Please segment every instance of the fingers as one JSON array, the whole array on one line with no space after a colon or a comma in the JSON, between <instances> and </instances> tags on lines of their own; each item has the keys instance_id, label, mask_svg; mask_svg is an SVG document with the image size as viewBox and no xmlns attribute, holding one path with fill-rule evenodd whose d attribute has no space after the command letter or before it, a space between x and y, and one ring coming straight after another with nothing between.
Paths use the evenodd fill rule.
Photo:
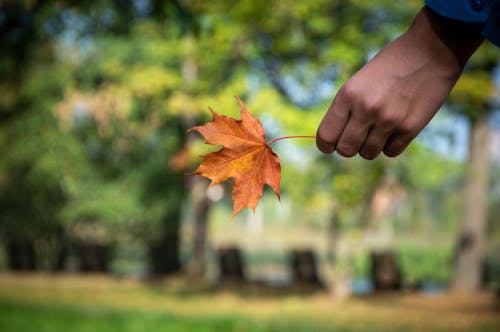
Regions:
<instances>
[{"instance_id":1,"label":"fingers","mask_svg":"<svg viewBox=\"0 0 500 332\"><path fill-rule=\"evenodd\" d=\"M382 153L389 157L394 157L402 153L410 143L425 126L435 112L431 112L430 116L423 112L408 111L426 107L419 105L412 105L412 107L401 107L400 103L388 103L384 98L368 98L347 83L338 93L324 117L317 132L317 146L323 153L331 153L335 150L344 157L352 157L359 153L364 159L372 160Z\"/></svg>"},{"instance_id":2,"label":"fingers","mask_svg":"<svg viewBox=\"0 0 500 332\"><path fill-rule=\"evenodd\" d=\"M326 154L332 153L335 149L337 142L341 135L344 128L348 121L350 115L349 112L349 107L344 97L341 89L333 101L330 107L319 126L316 137L316 144L319 150Z\"/></svg>"},{"instance_id":3,"label":"fingers","mask_svg":"<svg viewBox=\"0 0 500 332\"><path fill-rule=\"evenodd\" d=\"M359 100L362 95L353 84L346 83L339 91L322 121L317 132L317 145L320 151L327 153L331 153L335 150L341 155L345 157L351 157L355 155L359 152L365 141L371 126L374 124L379 107L374 102L366 103L360 103Z\"/></svg>"},{"instance_id":4,"label":"fingers","mask_svg":"<svg viewBox=\"0 0 500 332\"><path fill-rule=\"evenodd\" d=\"M371 160L377 157L385 148L391 135L399 131L402 133L403 128L400 127L407 121L404 117L404 112L401 112L393 107L385 107L376 112L375 124L370 131L359 152L360 155L365 159Z\"/></svg>"},{"instance_id":5,"label":"fingers","mask_svg":"<svg viewBox=\"0 0 500 332\"><path fill-rule=\"evenodd\" d=\"M397 124L387 141L383 150L384 154L389 157L395 157L401 154L425 127L429 123L433 116L438 111L438 107L434 106L429 106L424 104L412 109L415 110L429 109L432 111L422 116L422 112L416 111L408 112L409 115Z\"/></svg>"},{"instance_id":6,"label":"fingers","mask_svg":"<svg viewBox=\"0 0 500 332\"><path fill-rule=\"evenodd\" d=\"M386 156L391 157L395 157L401 154L411 142L414 138L406 135L392 135L389 139L383 151Z\"/></svg>"},{"instance_id":7,"label":"fingers","mask_svg":"<svg viewBox=\"0 0 500 332\"><path fill-rule=\"evenodd\" d=\"M356 155L360 150L362 146L365 141L367 136L370 129L371 121L357 112L353 112L346 125L337 143L336 147L336 151L341 155L345 157L352 157Z\"/></svg>"},{"instance_id":8,"label":"fingers","mask_svg":"<svg viewBox=\"0 0 500 332\"><path fill-rule=\"evenodd\" d=\"M391 130L387 128L378 124L370 130L364 143L359 151L360 156L368 160L372 160L379 156L383 150L391 134Z\"/></svg>"},{"instance_id":9,"label":"fingers","mask_svg":"<svg viewBox=\"0 0 500 332\"><path fill-rule=\"evenodd\" d=\"M428 121L422 123L414 122L409 119L402 125L397 128L391 135L388 139L383 150L384 154L389 157L395 157L401 154L425 126Z\"/></svg>"},{"instance_id":10,"label":"fingers","mask_svg":"<svg viewBox=\"0 0 500 332\"><path fill-rule=\"evenodd\" d=\"M374 107L365 107L349 112L341 97L335 100L323 120L317 133L317 146L323 153L331 153L335 150L344 157L352 157L359 153L364 159L370 160L374 159L382 153L389 157L394 157L402 153L415 137L425 124L416 123L415 119L404 118L404 114L386 109Z\"/></svg>"}]
</instances>

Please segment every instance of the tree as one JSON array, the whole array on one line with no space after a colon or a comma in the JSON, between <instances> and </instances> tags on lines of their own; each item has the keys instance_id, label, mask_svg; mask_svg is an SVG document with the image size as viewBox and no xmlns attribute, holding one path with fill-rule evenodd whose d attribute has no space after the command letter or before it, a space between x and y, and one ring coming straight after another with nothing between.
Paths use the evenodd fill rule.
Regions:
<instances>
[{"instance_id":1,"label":"tree","mask_svg":"<svg viewBox=\"0 0 500 332\"><path fill-rule=\"evenodd\" d=\"M156 272L178 270L180 265L178 256L180 212L185 187L179 172L170 169L169 160L182 144L183 128L178 116L164 113L158 106L162 101L163 94L176 84L176 76L164 68L177 65L168 50L163 62L141 64L155 56L148 39L142 45L149 48L144 57L136 54L132 44L125 37L136 37L146 30L134 33L131 28L141 26L147 30L144 13L131 2L115 3L100 1L94 3L76 4L64 1L58 2L37 1L30 3L11 2L0 6L3 18L0 24L5 37L0 45L3 56L0 65L3 77L1 86L7 93L0 106L2 160L0 164L0 197L2 201L1 228L5 240L23 236L22 246L30 251L33 245L29 243L49 234L78 236L78 224L95 223L112 230L117 223L127 223L131 220L159 226L149 227L144 236L148 236L154 247L160 247L162 251L151 249L154 264L163 259L165 251L172 258L152 268ZM131 72L124 70L130 62L137 69ZM132 79L132 85L122 84L121 79ZM152 77L154 84L150 84L149 73L154 73L159 81ZM95 52L101 42L105 53ZM170 38L175 38L175 31L169 30ZM127 49L125 57L116 52ZM111 63L119 66L102 68ZM155 37L153 30L148 36ZM109 15L101 15L105 10Z\"/></svg>"},{"instance_id":2,"label":"tree","mask_svg":"<svg viewBox=\"0 0 500 332\"><path fill-rule=\"evenodd\" d=\"M68 76L64 68L56 62L52 42L53 34L48 31L41 31L41 21L48 21L54 18L53 12L43 10L53 5L45 1L37 1L28 5L18 2L10 2L0 5L0 14L3 18L0 24L2 39L0 43L1 60L0 69L2 97L0 103L0 146L2 153L0 164L0 207L0 231L3 241L6 245L11 267L15 269L22 269L39 267L60 268L63 257L63 249L59 244L64 236L58 213L66 198L64 179L71 168L71 158L76 154L68 140L57 141L58 131L51 113L51 107L61 97L68 80ZM42 248L49 248L44 257L37 257ZM55 76L47 80L46 70Z\"/></svg>"},{"instance_id":3,"label":"tree","mask_svg":"<svg viewBox=\"0 0 500 332\"><path fill-rule=\"evenodd\" d=\"M486 223L488 206L489 176L491 167L490 136L489 119L493 109L493 97L496 93L492 78L494 71L497 66L498 52L489 45L484 45L472 59L464 75L458 82L452 94L451 100L460 111L467 116L470 122L469 144L468 149L468 167L464 191L464 199L463 218L456 245L455 260L454 289L462 291L478 291L482 285L485 256Z\"/></svg>"}]
</instances>

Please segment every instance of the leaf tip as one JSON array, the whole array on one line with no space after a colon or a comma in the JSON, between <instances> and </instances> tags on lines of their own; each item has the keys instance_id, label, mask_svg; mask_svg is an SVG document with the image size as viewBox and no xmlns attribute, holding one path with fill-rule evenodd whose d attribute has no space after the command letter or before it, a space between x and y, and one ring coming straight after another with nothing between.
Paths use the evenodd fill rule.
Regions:
<instances>
[{"instance_id":1,"label":"leaf tip","mask_svg":"<svg viewBox=\"0 0 500 332\"><path fill-rule=\"evenodd\" d=\"M233 209L233 212L231 216L231 221L233 221L236 216L241 210L240 208L239 210Z\"/></svg>"},{"instance_id":2,"label":"leaf tip","mask_svg":"<svg viewBox=\"0 0 500 332\"><path fill-rule=\"evenodd\" d=\"M245 104L243 102L239 96L235 96L236 99L240 106L241 111L242 113L246 113L247 112Z\"/></svg>"}]
</instances>

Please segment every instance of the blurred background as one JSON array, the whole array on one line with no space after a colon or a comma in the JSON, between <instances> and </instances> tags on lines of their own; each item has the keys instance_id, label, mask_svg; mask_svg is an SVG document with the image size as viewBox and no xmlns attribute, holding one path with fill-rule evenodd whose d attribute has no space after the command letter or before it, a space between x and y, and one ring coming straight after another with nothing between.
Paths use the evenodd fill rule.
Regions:
<instances>
[{"instance_id":1,"label":"blurred background","mask_svg":"<svg viewBox=\"0 0 500 332\"><path fill-rule=\"evenodd\" d=\"M340 85L388 42L406 30L423 1L311 0L282 1L262 0L221 1L182 0L0 1L0 328L4 331L369 331L499 331L500 276L500 171L499 50L486 42L472 58L445 106L403 155L393 160L382 156L373 161L320 154L312 140L286 140L272 145L282 160L281 203L267 189L254 215L247 209L232 220L231 184L209 187L207 179L189 175L200 161L199 155L211 151L198 134L185 130L210 120L209 107L222 114L239 118L237 94L264 125L268 139L286 135L312 135Z\"/></svg>"}]
</instances>

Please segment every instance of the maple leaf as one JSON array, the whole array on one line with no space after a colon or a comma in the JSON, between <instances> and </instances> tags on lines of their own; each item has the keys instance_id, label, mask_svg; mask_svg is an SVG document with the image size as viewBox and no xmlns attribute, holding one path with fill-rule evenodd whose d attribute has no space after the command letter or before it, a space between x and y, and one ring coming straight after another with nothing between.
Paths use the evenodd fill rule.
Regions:
<instances>
[{"instance_id":1,"label":"maple leaf","mask_svg":"<svg viewBox=\"0 0 500 332\"><path fill-rule=\"evenodd\" d=\"M240 98L236 97L241 109L241 121L217 113L211 109L213 120L201 126L192 127L188 131L198 131L205 139L207 144L224 146L218 151L202 156L202 162L193 174L199 174L211 180L211 186L234 177L233 192L233 217L244 208L249 207L254 211L261 197L265 184L269 185L280 199L280 182L281 174L280 159L272 150L266 142L264 129L260 121L249 113Z\"/></svg>"}]
</instances>

